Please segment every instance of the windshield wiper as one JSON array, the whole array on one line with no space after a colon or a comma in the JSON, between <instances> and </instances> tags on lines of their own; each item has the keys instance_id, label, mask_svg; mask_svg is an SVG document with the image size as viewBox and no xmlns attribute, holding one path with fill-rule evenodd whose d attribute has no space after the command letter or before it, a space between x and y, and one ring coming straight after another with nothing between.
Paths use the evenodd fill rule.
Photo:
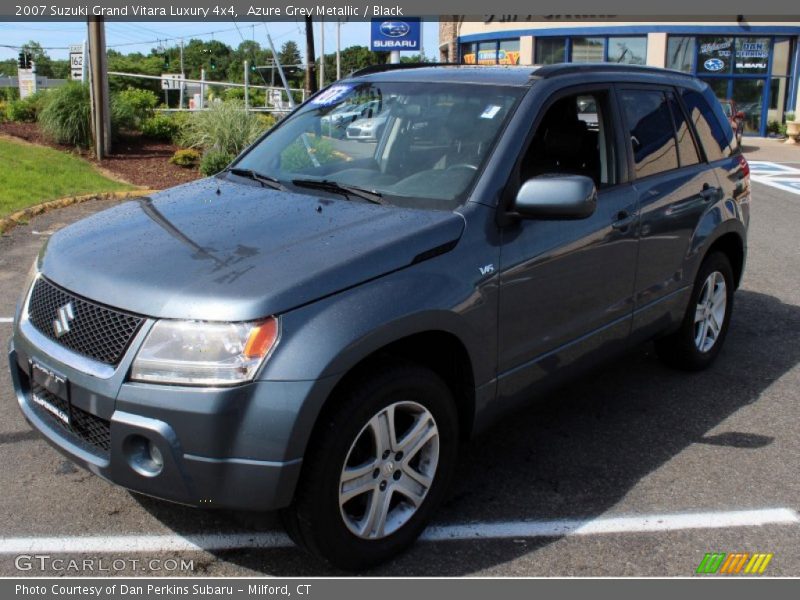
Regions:
<instances>
[{"instance_id":1,"label":"windshield wiper","mask_svg":"<svg viewBox=\"0 0 800 600\"><path fill-rule=\"evenodd\" d=\"M375 204L385 205L386 203L382 198L382 194L376 191L343 184L330 180L304 179L295 179L291 181L295 186L322 190L343 195L347 197L354 196Z\"/></svg>"},{"instance_id":2,"label":"windshield wiper","mask_svg":"<svg viewBox=\"0 0 800 600\"><path fill-rule=\"evenodd\" d=\"M237 176L248 178L258 182L263 186L278 190L286 191L285 187L277 178L262 174L254 170L241 168L232 167L225 170Z\"/></svg>"}]
</instances>

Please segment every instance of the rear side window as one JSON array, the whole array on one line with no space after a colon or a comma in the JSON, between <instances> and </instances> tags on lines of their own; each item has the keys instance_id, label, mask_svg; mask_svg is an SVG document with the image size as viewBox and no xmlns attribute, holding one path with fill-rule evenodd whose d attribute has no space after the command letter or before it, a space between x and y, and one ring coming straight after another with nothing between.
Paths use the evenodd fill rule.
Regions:
<instances>
[{"instance_id":1,"label":"rear side window","mask_svg":"<svg viewBox=\"0 0 800 600\"><path fill-rule=\"evenodd\" d=\"M691 166L699 163L700 159L686 118L675 96L672 92L668 92L667 97L668 101L674 121L680 162L681 167Z\"/></svg>"},{"instance_id":2,"label":"rear side window","mask_svg":"<svg viewBox=\"0 0 800 600\"><path fill-rule=\"evenodd\" d=\"M685 88L682 92L682 98L690 119L693 123L708 160L713 162L732 155L731 142L734 136L729 124L726 129L715 114L707 99L699 92Z\"/></svg>"},{"instance_id":3,"label":"rear side window","mask_svg":"<svg viewBox=\"0 0 800 600\"><path fill-rule=\"evenodd\" d=\"M665 95L662 91L636 90L623 90L621 94L622 106L628 129L630 143L633 150L636 177L641 178L678 168L679 164L672 119Z\"/></svg>"}]
</instances>

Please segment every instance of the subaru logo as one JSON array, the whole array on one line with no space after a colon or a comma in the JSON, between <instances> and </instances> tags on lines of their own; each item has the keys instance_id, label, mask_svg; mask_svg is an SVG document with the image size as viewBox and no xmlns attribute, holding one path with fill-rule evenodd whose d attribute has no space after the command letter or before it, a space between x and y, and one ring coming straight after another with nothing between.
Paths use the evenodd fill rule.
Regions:
<instances>
[{"instance_id":1,"label":"subaru logo","mask_svg":"<svg viewBox=\"0 0 800 600\"><path fill-rule=\"evenodd\" d=\"M410 30L410 27L407 23L399 21L389 21L381 23L380 28L381 33L389 37L402 37L408 34Z\"/></svg>"},{"instance_id":2,"label":"subaru logo","mask_svg":"<svg viewBox=\"0 0 800 600\"><path fill-rule=\"evenodd\" d=\"M725 66L723 60L716 58L712 58L707 60L703 63L706 70L709 71L718 71L722 70Z\"/></svg>"},{"instance_id":3,"label":"subaru logo","mask_svg":"<svg viewBox=\"0 0 800 600\"><path fill-rule=\"evenodd\" d=\"M56 318L53 323L55 335L59 338L70 331L70 322L75 319L73 304L70 302L57 310Z\"/></svg>"}]
</instances>

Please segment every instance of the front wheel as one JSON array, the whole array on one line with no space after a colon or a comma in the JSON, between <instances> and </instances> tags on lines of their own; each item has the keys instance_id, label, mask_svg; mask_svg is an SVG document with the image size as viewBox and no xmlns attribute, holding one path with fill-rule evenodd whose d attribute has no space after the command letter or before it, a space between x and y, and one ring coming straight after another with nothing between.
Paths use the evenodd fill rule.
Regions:
<instances>
[{"instance_id":1,"label":"front wheel","mask_svg":"<svg viewBox=\"0 0 800 600\"><path fill-rule=\"evenodd\" d=\"M458 438L458 422L452 393L441 379L429 369L409 365L388 368L358 381L338 398L332 399L334 408L325 415L310 444L294 503L283 515L287 530L299 545L339 567L347 569L362 569L382 562L402 551L418 537L446 492L456 461Z\"/></svg>"},{"instance_id":2,"label":"front wheel","mask_svg":"<svg viewBox=\"0 0 800 600\"><path fill-rule=\"evenodd\" d=\"M702 370L711 364L720 352L728 330L733 304L734 281L733 274L729 259L723 253L717 252L707 257L701 265L692 292L690 302L680 328L674 333L656 341L656 348L660 357L669 365L688 370Z\"/></svg>"}]
</instances>

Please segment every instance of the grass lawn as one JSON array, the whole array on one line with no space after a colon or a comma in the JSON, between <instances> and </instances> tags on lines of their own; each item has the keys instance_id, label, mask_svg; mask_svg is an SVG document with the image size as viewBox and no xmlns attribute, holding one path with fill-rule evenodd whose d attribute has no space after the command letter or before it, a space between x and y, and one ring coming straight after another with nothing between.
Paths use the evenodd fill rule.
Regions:
<instances>
[{"instance_id":1,"label":"grass lawn","mask_svg":"<svg viewBox=\"0 0 800 600\"><path fill-rule=\"evenodd\" d=\"M51 148L13 141L6 138L0 138L0 218L24 208L47 201L67 196L99 192L122 191L134 188L128 185L119 183L103 176L88 162L78 157Z\"/></svg>"}]
</instances>

